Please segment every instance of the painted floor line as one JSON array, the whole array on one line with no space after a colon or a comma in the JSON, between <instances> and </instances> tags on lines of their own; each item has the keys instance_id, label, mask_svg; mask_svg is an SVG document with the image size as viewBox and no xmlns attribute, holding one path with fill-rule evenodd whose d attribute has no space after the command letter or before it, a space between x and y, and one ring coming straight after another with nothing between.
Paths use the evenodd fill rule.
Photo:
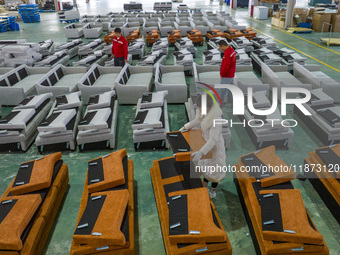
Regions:
<instances>
[{"instance_id":1,"label":"painted floor line","mask_svg":"<svg viewBox=\"0 0 340 255\"><path fill-rule=\"evenodd\" d=\"M340 72L340 70L319 60L313 57L308 54L301 51L277 39L276 38L265 33L260 30L253 27L251 27L252 29L257 31L267 36L272 38L277 41L286 46L289 47L295 51L300 53L320 63L338 72Z\"/></svg>"},{"instance_id":2,"label":"painted floor line","mask_svg":"<svg viewBox=\"0 0 340 255\"><path fill-rule=\"evenodd\" d=\"M335 51L326 47L325 47L313 42L299 36L295 35L291 33L289 33L281 29L274 26L270 26L270 25L255 19L250 17L248 17L248 18L257 22L263 24L267 26L268 25L273 29L275 29L282 32L290 35L305 41L321 48L329 51L336 54L340 55L340 52Z\"/></svg>"}]
</instances>

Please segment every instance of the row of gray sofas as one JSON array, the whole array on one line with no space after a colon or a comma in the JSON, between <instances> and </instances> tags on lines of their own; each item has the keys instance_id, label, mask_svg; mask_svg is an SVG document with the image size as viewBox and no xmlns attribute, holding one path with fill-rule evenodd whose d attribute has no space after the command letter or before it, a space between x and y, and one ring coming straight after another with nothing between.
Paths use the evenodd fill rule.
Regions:
<instances>
[{"instance_id":1,"label":"row of gray sofas","mask_svg":"<svg viewBox=\"0 0 340 255\"><path fill-rule=\"evenodd\" d=\"M103 28L101 24L93 23L88 23L84 25L82 24L73 24L73 23L64 27L65 36L70 39L75 38L79 38L83 36L90 39L93 38L99 38L103 32Z\"/></svg>"},{"instance_id":2,"label":"row of gray sofas","mask_svg":"<svg viewBox=\"0 0 340 255\"><path fill-rule=\"evenodd\" d=\"M62 65L58 65L51 69L47 68L42 68L28 67L23 65L19 67L7 72L0 77L0 105L15 105L22 101L26 97L35 93L42 94L51 92L53 97L77 91L81 91L84 103L86 104L91 96L97 94L109 91L115 90L120 104L136 104L138 100L146 92L150 92L152 88L154 73L154 68L151 66L131 66L127 64L122 68L108 66L104 67L94 63L89 70L85 67L67 67ZM179 66L163 66L157 65L156 70L156 90L161 91L168 90L169 94L168 99L170 103L184 103L187 99L187 91L188 87L186 83L183 67Z\"/></svg>"}]
</instances>

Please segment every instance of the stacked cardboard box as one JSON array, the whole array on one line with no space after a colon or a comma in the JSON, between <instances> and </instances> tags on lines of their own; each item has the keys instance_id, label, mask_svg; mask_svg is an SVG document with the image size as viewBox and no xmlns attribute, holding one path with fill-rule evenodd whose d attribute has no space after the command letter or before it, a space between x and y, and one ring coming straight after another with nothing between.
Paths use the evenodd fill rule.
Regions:
<instances>
[{"instance_id":1,"label":"stacked cardboard box","mask_svg":"<svg viewBox=\"0 0 340 255\"><path fill-rule=\"evenodd\" d=\"M284 28L285 24L285 19L286 13L285 9L280 9L280 10L276 12L274 16L273 15L271 24L274 26L276 26L280 28Z\"/></svg>"},{"instance_id":2,"label":"stacked cardboard box","mask_svg":"<svg viewBox=\"0 0 340 255\"><path fill-rule=\"evenodd\" d=\"M330 22L332 25L332 32L340 32L340 13L333 13L335 14L331 14L331 22Z\"/></svg>"},{"instance_id":3,"label":"stacked cardboard box","mask_svg":"<svg viewBox=\"0 0 340 255\"><path fill-rule=\"evenodd\" d=\"M299 22L306 23L307 21L308 14L309 10L308 8L295 8L294 11L294 16L295 18L299 18Z\"/></svg>"},{"instance_id":4,"label":"stacked cardboard box","mask_svg":"<svg viewBox=\"0 0 340 255\"><path fill-rule=\"evenodd\" d=\"M322 27L323 29L323 32L327 32L330 30L330 26L327 24L324 24L325 21L325 23L330 23L331 21L331 16L333 15L326 13L328 14L324 13L325 14L314 13L312 17L312 29L316 32L320 32L322 31ZM325 28L323 28L323 23L324 25L324 27Z\"/></svg>"}]
</instances>

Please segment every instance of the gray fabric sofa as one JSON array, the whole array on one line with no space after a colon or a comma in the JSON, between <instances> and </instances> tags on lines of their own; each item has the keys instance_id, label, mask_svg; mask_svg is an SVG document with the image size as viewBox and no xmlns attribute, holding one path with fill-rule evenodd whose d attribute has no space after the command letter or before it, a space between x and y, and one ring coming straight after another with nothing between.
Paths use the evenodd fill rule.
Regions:
<instances>
[{"instance_id":1,"label":"gray fabric sofa","mask_svg":"<svg viewBox=\"0 0 340 255\"><path fill-rule=\"evenodd\" d=\"M64 28L64 32L66 37L70 39L77 38L79 38L83 36L84 35L83 30L83 25L81 24L72 24L74 23L67 25Z\"/></svg>"},{"instance_id":2,"label":"gray fabric sofa","mask_svg":"<svg viewBox=\"0 0 340 255\"><path fill-rule=\"evenodd\" d=\"M83 27L84 37L89 39L94 38L99 38L103 32L103 28L101 24L92 23L88 23Z\"/></svg>"},{"instance_id":3,"label":"gray fabric sofa","mask_svg":"<svg viewBox=\"0 0 340 255\"><path fill-rule=\"evenodd\" d=\"M68 93L77 91L78 89L77 85L79 81L84 75L87 71L87 67L66 67L62 65L57 65L42 77L35 83L35 87L39 95L40 94L52 92L54 97Z\"/></svg>"},{"instance_id":4,"label":"gray fabric sofa","mask_svg":"<svg viewBox=\"0 0 340 255\"><path fill-rule=\"evenodd\" d=\"M120 73L117 77L115 83L115 87L117 94L119 104L137 104L138 99L142 97L143 93L152 91L151 90L153 74L153 66L130 66L129 64L125 64L125 65Z\"/></svg>"},{"instance_id":5,"label":"gray fabric sofa","mask_svg":"<svg viewBox=\"0 0 340 255\"><path fill-rule=\"evenodd\" d=\"M182 66L165 66L159 64L156 69L155 78L155 86L157 91L162 91L167 90L168 94L167 99L168 103L183 103L187 102L188 94L187 92L188 88L185 78L184 67Z\"/></svg>"},{"instance_id":6,"label":"gray fabric sofa","mask_svg":"<svg viewBox=\"0 0 340 255\"><path fill-rule=\"evenodd\" d=\"M114 90L115 86L115 81L122 69L121 67L104 67L94 64L89 70L79 81L77 85L80 92L82 92L82 98L84 103L87 104L91 96L94 95L109 91Z\"/></svg>"},{"instance_id":7,"label":"gray fabric sofa","mask_svg":"<svg viewBox=\"0 0 340 255\"><path fill-rule=\"evenodd\" d=\"M14 69L13 69L0 77L0 105L17 105L28 96L34 94L35 90L34 84L50 70L49 68L45 67L29 67L25 65L22 65Z\"/></svg>"}]
</instances>

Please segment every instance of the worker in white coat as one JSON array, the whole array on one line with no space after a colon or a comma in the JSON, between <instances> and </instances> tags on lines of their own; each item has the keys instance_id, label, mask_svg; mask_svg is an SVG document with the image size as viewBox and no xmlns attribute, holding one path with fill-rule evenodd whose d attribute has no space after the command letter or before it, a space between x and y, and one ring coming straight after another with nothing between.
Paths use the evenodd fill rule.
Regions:
<instances>
[{"instance_id":1,"label":"worker in white coat","mask_svg":"<svg viewBox=\"0 0 340 255\"><path fill-rule=\"evenodd\" d=\"M222 125L214 125L214 119L221 119L222 112L219 106L215 104L211 97L207 95L206 98L206 102L207 106L206 115L202 115L202 110L201 106L202 100L202 95L199 95L197 102L197 107L196 116L194 120L184 125L184 126L180 131L184 132L196 127L200 127L202 131L202 135L206 143L200 150L192 154L194 162L198 164L199 167L194 169L199 169L204 178L203 180L205 185L208 189L211 198L216 198L216 188L219 182L223 180L226 176L226 172L222 170L226 168L226 160L224 140L222 134ZM213 157L209 159L200 159L211 150L213 151ZM211 188L210 191L208 185L211 181Z\"/></svg>"}]
</instances>

